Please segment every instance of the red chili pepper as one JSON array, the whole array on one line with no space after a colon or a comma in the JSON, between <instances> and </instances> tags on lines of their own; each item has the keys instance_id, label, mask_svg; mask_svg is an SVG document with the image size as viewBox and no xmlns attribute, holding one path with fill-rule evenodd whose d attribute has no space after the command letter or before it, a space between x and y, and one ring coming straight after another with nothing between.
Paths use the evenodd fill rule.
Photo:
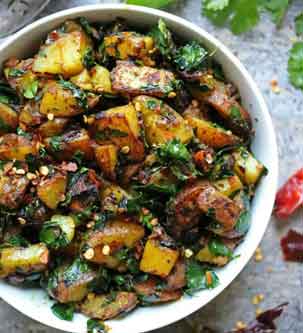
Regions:
<instances>
[{"instance_id":1,"label":"red chili pepper","mask_svg":"<svg viewBox=\"0 0 303 333\"><path fill-rule=\"evenodd\" d=\"M297 171L294 175L290 177L287 181L279 190L276 196L275 207L274 211L276 216L281 219L289 217L295 210L303 204L303 168Z\"/></svg>"}]
</instances>

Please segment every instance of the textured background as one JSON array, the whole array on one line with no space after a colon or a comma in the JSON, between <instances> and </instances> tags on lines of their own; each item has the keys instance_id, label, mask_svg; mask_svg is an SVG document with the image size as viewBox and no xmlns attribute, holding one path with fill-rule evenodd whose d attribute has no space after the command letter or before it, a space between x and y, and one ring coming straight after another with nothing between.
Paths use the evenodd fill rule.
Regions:
<instances>
[{"instance_id":1,"label":"textured background","mask_svg":"<svg viewBox=\"0 0 303 333\"><path fill-rule=\"evenodd\" d=\"M303 0L294 0L281 29L277 30L267 17L253 32L236 38L226 29L219 29L214 27L204 18L200 14L200 0L179 1L177 6L169 8L171 12L186 18L207 30L227 45L240 59L245 65L263 92L276 128L280 159L280 184L284 181L290 173L302 166L303 148L303 94L290 86L287 79L287 68L288 51L295 37L293 22L296 14L303 10ZM152 333L200 333L205 325L221 330L233 328L237 320L248 321L254 317L256 306L252 305L251 298L258 293L264 294L264 300L258 307L265 309L285 301L291 302L279 323L279 333L303 333L303 264L285 263L282 259L279 243L280 236L285 234L290 226L303 232L302 211L288 221L280 223L273 218L261 245L265 259L257 264L253 258L245 269L231 285L210 304L186 319L165 328L158 330ZM59 333L59 331L48 328L25 317L0 300L0 333ZM110 2L111 1L69 0L53 0L43 12L42 16L76 5ZM272 93L270 82L273 78L277 80L281 89L280 94Z\"/></svg>"}]
</instances>

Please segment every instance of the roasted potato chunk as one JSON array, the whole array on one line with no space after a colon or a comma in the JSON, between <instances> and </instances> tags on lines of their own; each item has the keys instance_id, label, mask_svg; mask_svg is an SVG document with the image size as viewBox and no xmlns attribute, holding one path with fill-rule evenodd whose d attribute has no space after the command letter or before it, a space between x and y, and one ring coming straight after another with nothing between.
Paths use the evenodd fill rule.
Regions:
<instances>
[{"instance_id":1,"label":"roasted potato chunk","mask_svg":"<svg viewBox=\"0 0 303 333\"><path fill-rule=\"evenodd\" d=\"M112 144L105 144L107 145L96 146L94 150L97 163L102 172L103 172L104 176L111 180L115 180L116 178L116 169L118 161L118 151L116 146Z\"/></svg>"},{"instance_id":2,"label":"roasted potato chunk","mask_svg":"<svg viewBox=\"0 0 303 333\"><path fill-rule=\"evenodd\" d=\"M163 278L169 275L179 256L179 251L174 249L169 248L161 245L161 243L157 240L149 239L145 245L143 256L140 262L140 270L144 272L152 274L157 275Z\"/></svg>"},{"instance_id":3,"label":"roasted potato chunk","mask_svg":"<svg viewBox=\"0 0 303 333\"><path fill-rule=\"evenodd\" d=\"M86 159L91 160L94 154L92 145L91 144L91 140L88 133L85 129L70 130L66 132L62 135L58 136L45 138L44 142L48 150L54 154L57 158L62 160L71 159L75 153L79 151L83 153Z\"/></svg>"},{"instance_id":4,"label":"roasted potato chunk","mask_svg":"<svg viewBox=\"0 0 303 333\"><path fill-rule=\"evenodd\" d=\"M243 147L233 153L233 156L235 160L234 169L236 173L244 183L248 185L252 185L256 184L261 177L266 171L265 167L249 152Z\"/></svg>"},{"instance_id":5,"label":"roasted potato chunk","mask_svg":"<svg viewBox=\"0 0 303 333\"><path fill-rule=\"evenodd\" d=\"M40 135L45 138L46 137L58 136L58 135L62 134L65 128L69 121L68 119L64 118L54 118L53 120L49 120L40 125L38 129Z\"/></svg>"},{"instance_id":6,"label":"roasted potato chunk","mask_svg":"<svg viewBox=\"0 0 303 333\"><path fill-rule=\"evenodd\" d=\"M95 318L102 320L105 320L116 317L119 314L128 312L132 310L137 306L138 300L136 294L131 292L115 292L117 293L106 295L94 295L91 297L87 297L84 302L80 306L80 311L84 314L90 317Z\"/></svg>"},{"instance_id":7,"label":"roasted potato chunk","mask_svg":"<svg viewBox=\"0 0 303 333\"><path fill-rule=\"evenodd\" d=\"M112 143L121 149L123 147L128 147L126 155L130 160L141 161L144 157L144 145L140 138L140 127L137 113L133 105L130 102L130 104L123 106L112 108L97 114L96 119L92 126L92 130L95 136L95 140L100 144L108 144Z\"/></svg>"},{"instance_id":8,"label":"roasted potato chunk","mask_svg":"<svg viewBox=\"0 0 303 333\"><path fill-rule=\"evenodd\" d=\"M213 183L213 184L218 191L224 195L229 197L236 193L238 191L242 189L243 189L243 185L241 181L237 175L233 175L219 180Z\"/></svg>"},{"instance_id":9,"label":"roasted potato chunk","mask_svg":"<svg viewBox=\"0 0 303 333\"><path fill-rule=\"evenodd\" d=\"M63 87L59 82L53 81L49 81L45 87L44 90L40 105L40 113L46 115L51 114L56 117L72 117L84 111L80 106L77 100L73 95L72 91Z\"/></svg>"},{"instance_id":10,"label":"roasted potato chunk","mask_svg":"<svg viewBox=\"0 0 303 333\"><path fill-rule=\"evenodd\" d=\"M120 270L126 270L122 262L115 256L115 252L123 247L132 248L144 237L144 229L141 225L128 221L119 220L115 220L110 222L105 226L103 230L91 232L88 236L88 238L85 244L85 248L93 249L93 257L90 258L86 257L86 251L83 256L87 258L86 259L99 264L102 264L109 268L114 268ZM110 253L106 254L103 253L103 249L105 245L108 245L110 249Z\"/></svg>"},{"instance_id":11,"label":"roasted potato chunk","mask_svg":"<svg viewBox=\"0 0 303 333\"><path fill-rule=\"evenodd\" d=\"M2 205L11 209L14 209L18 207L21 203L24 197L27 188L29 183L29 181L26 177L22 176L23 177L15 176L9 176L1 175L0 178L0 205Z\"/></svg>"},{"instance_id":12,"label":"roasted potato chunk","mask_svg":"<svg viewBox=\"0 0 303 333\"><path fill-rule=\"evenodd\" d=\"M110 73L107 68L97 65L89 70L85 69L79 74L71 78L70 81L82 89L96 92L101 93L112 93Z\"/></svg>"},{"instance_id":13,"label":"roasted potato chunk","mask_svg":"<svg viewBox=\"0 0 303 333\"><path fill-rule=\"evenodd\" d=\"M109 212L113 214L117 214L119 209L125 207L127 201L130 197L130 195L123 189L119 186L114 184L110 184L110 185L104 187L100 192L100 198L102 207L104 211Z\"/></svg>"},{"instance_id":14,"label":"roasted potato chunk","mask_svg":"<svg viewBox=\"0 0 303 333\"><path fill-rule=\"evenodd\" d=\"M54 271L50 276L48 282L47 289L50 296L56 299L61 303L78 302L85 298L89 291L88 287L91 282L96 278L96 272L90 267L88 263L78 258L69 265L61 266Z\"/></svg>"},{"instance_id":15,"label":"roasted potato chunk","mask_svg":"<svg viewBox=\"0 0 303 333\"><path fill-rule=\"evenodd\" d=\"M8 276L17 272L20 273L28 274L32 272L38 272L46 270L49 259L49 252L47 248L44 244L40 243L40 244L31 245L27 247L16 247L4 248L0 250L0 277L3 278Z\"/></svg>"},{"instance_id":16,"label":"roasted potato chunk","mask_svg":"<svg viewBox=\"0 0 303 333\"><path fill-rule=\"evenodd\" d=\"M238 135L242 137L247 138L251 136L252 124L251 119L249 114L239 103L234 97L231 92L230 85L228 85L215 79L211 74L207 73L201 73L199 79L199 83L203 85L206 84L210 89L205 92L198 88L192 88L191 92L194 97L202 102L207 104L213 107L223 119L225 119L227 125Z\"/></svg>"},{"instance_id":17,"label":"roasted potato chunk","mask_svg":"<svg viewBox=\"0 0 303 333\"><path fill-rule=\"evenodd\" d=\"M45 179L42 179L37 186L37 193L40 200L48 207L52 209L56 209L59 203L64 200L67 183L67 179L66 175L58 172L57 172Z\"/></svg>"},{"instance_id":18,"label":"roasted potato chunk","mask_svg":"<svg viewBox=\"0 0 303 333\"><path fill-rule=\"evenodd\" d=\"M210 252L209 247L206 245L205 247L201 248L198 252L195 257L198 261L203 262L204 262L220 266L223 266L227 264L229 260L230 259L226 256L216 256Z\"/></svg>"},{"instance_id":19,"label":"roasted potato chunk","mask_svg":"<svg viewBox=\"0 0 303 333\"><path fill-rule=\"evenodd\" d=\"M41 114L40 111L39 104L32 100L30 101L29 101L21 108L19 116L19 122L27 127L34 127L41 124L45 119L46 115Z\"/></svg>"},{"instance_id":20,"label":"roasted potato chunk","mask_svg":"<svg viewBox=\"0 0 303 333\"><path fill-rule=\"evenodd\" d=\"M151 97L142 95L134 98L133 102L136 108L142 112L146 139L150 145L155 144L162 144L173 139L179 139L183 143L187 143L193 138L193 132L191 128L179 113L178 113L162 101Z\"/></svg>"},{"instance_id":21,"label":"roasted potato chunk","mask_svg":"<svg viewBox=\"0 0 303 333\"><path fill-rule=\"evenodd\" d=\"M137 95L144 94L159 97L163 97L167 96L171 93L174 93L175 87L175 78L173 73L167 70L154 68L145 66L137 66L131 62L123 61L117 61L117 66L111 71L112 87L113 91L128 95Z\"/></svg>"},{"instance_id":22,"label":"roasted potato chunk","mask_svg":"<svg viewBox=\"0 0 303 333\"><path fill-rule=\"evenodd\" d=\"M142 61L144 65L149 66L153 66L155 62L151 59L150 54L154 47L154 42L152 37L139 34L135 32L127 31L121 32L114 33L104 37L104 50L106 54L116 59L125 60L133 59L137 59Z\"/></svg>"},{"instance_id":23,"label":"roasted potato chunk","mask_svg":"<svg viewBox=\"0 0 303 333\"><path fill-rule=\"evenodd\" d=\"M201 182L200 193L197 199L197 203L199 208L208 216L214 219L219 223L227 230L231 230L235 225L241 213L240 207L232 200L215 189L209 182L205 181L206 182Z\"/></svg>"},{"instance_id":24,"label":"roasted potato chunk","mask_svg":"<svg viewBox=\"0 0 303 333\"><path fill-rule=\"evenodd\" d=\"M60 74L67 78L78 74L84 69L82 59L87 49L91 47L91 42L84 32L80 31L72 31L72 32L54 36L56 37L51 43L43 45L35 58L33 65L33 72L52 74Z\"/></svg>"},{"instance_id":25,"label":"roasted potato chunk","mask_svg":"<svg viewBox=\"0 0 303 333\"><path fill-rule=\"evenodd\" d=\"M0 135L16 129L18 125L18 114L9 106L5 104L0 102Z\"/></svg>"},{"instance_id":26,"label":"roasted potato chunk","mask_svg":"<svg viewBox=\"0 0 303 333\"><path fill-rule=\"evenodd\" d=\"M201 119L189 116L185 118L191 127L195 130L196 135L200 142L205 144L210 147L217 149L238 144L241 142L240 138L232 134L231 131L227 131L221 127L214 123Z\"/></svg>"},{"instance_id":27,"label":"roasted potato chunk","mask_svg":"<svg viewBox=\"0 0 303 333\"><path fill-rule=\"evenodd\" d=\"M38 151L37 147L37 143L33 140L31 141L27 138L23 136L14 134L4 134L0 139L0 159L5 160L12 160L25 161L27 155L31 154L36 156Z\"/></svg>"},{"instance_id":28,"label":"roasted potato chunk","mask_svg":"<svg viewBox=\"0 0 303 333\"><path fill-rule=\"evenodd\" d=\"M166 290L164 287L164 291L162 285L157 283L156 279L150 277L148 280L136 283L134 286L136 292L143 303L144 304L157 304L164 303L177 300L182 296L182 290Z\"/></svg>"}]
</instances>

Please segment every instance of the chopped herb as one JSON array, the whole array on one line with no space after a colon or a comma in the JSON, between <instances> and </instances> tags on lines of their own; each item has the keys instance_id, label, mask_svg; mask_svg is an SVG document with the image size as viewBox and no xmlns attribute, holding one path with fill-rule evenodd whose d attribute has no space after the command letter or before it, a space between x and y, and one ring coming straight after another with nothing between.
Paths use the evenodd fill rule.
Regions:
<instances>
[{"instance_id":1,"label":"chopped herb","mask_svg":"<svg viewBox=\"0 0 303 333\"><path fill-rule=\"evenodd\" d=\"M150 110L155 110L157 108L158 104L155 100L151 100L151 99L147 101L146 104L147 108L152 109Z\"/></svg>"},{"instance_id":2,"label":"chopped herb","mask_svg":"<svg viewBox=\"0 0 303 333\"><path fill-rule=\"evenodd\" d=\"M216 238L213 238L209 241L208 246L208 247L211 253L215 256L222 256L230 258L232 258L233 254L233 252L220 240Z\"/></svg>"},{"instance_id":3,"label":"chopped herb","mask_svg":"<svg viewBox=\"0 0 303 333\"><path fill-rule=\"evenodd\" d=\"M8 76L11 77L19 77L25 74L26 72L26 71L21 69L15 68L11 68L8 73Z\"/></svg>"},{"instance_id":4,"label":"chopped herb","mask_svg":"<svg viewBox=\"0 0 303 333\"><path fill-rule=\"evenodd\" d=\"M219 281L219 280L216 274L212 271L201 265L196 261L192 260L191 260L187 262L186 271L186 290L187 294L191 295L196 291L204 289L210 289L214 288L218 285ZM206 272L210 272L207 274L211 274L211 283L208 282L205 275Z\"/></svg>"},{"instance_id":5,"label":"chopped herb","mask_svg":"<svg viewBox=\"0 0 303 333\"><path fill-rule=\"evenodd\" d=\"M141 224L147 228L147 229L152 230L153 230L153 224L152 226L151 222L154 218L153 214L151 213L145 214L145 215L141 212L139 220Z\"/></svg>"},{"instance_id":6,"label":"chopped herb","mask_svg":"<svg viewBox=\"0 0 303 333\"><path fill-rule=\"evenodd\" d=\"M163 57L169 60L171 60L175 51L175 47L176 49L171 33L167 27L165 21L159 18L158 25L152 29L151 33L150 33L154 40L157 48L158 48Z\"/></svg>"},{"instance_id":7,"label":"chopped herb","mask_svg":"<svg viewBox=\"0 0 303 333\"><path fill-rule=\"evenodd\" d=\"M156 153L159 159L166 162L171 161L178 161L187 162L191 159L191 155L185 145L181 143L178 139L174 139L162 145L157 148Z\"/></svg>"},{"instance_id":8,"label":"chopped herb","mask_svg":"<svg viewBox=\"0 0 303 333\"><path fill-rule=\"evenodd\" d=\"M22 136L30 140L31 140L31 134L27 132L26 132L20 127L19 126L16 130L17 135Z\"/></svg>"},{"instance_id":9,"label":"chopped herb","mask_svg":"<svg viewBox=\"0 0 303 333\"><path fill-rule=\"evenodd\" d=\"M72 158L74 160L75 160L78 165L81 166L82 162L83 162L84 154L82 151L78 150L77 150L74 154Z\"/></svg>"},{"instance_id":10,"label":"chopped herb","mask_svg":"<svg viewBox=\"0 0 303 333\"><path fill-rule=\"evenodd\" d=\"M104 323L100 321L93 319L89 319L87 322L87 333L108 333L108 331Z\"/></svg>"},{"instance_id":11,"label":"chopped herb","mask_svg":"<svg viewBox=\"0 0 303 333\"><path fill-rule=\"evenodd\" d=\"M87 94L71 82L70 81L66 81L62 79L61 78L59 82L63 88L66 89L70 90L75 98L76 98L78 102L80 107L84 109L88 109L88 105Z\"/></svg>"},{"instance_id":12,"label":"chopped herb","mask_svg":"<svg viewBox=\"0 0 303 333\"><path fill-rule=\"evenodd\" d=\"M47 152L45 148L46 147L40 147L39 150L39 154L42 159L47 157Z\"/></svg>"},{"instance_id":13,"label":"chopped herb","mask_svg":"<svg viewBox=\"0 0 303 333\"><path fill-rule=\"evenodd\" d=\"M238 120L236 119L240 119L242 118L241 113L239 108L235 106L232 106L230 109L230 114L231 118L235 119Z\"/></svg>"},{"instance_id":14,"label":"chopped herb","mask_svg":"<svg viewBox=\"0 0 303 333\"><path fill-rule=\"evenodd\" d=\"M53 136L52 138L51 136L50 143L49 141L51 147L54 152L59 152L62 148L62 143L63 139L62 136Z\"/></svg>"},{"instance_id":15,"label":"chopped herb","mask_svg":"<svg viewBox=\"0 0 303 333\"><path fill-rule=\"evenodd\" d=\"M19 98L17 95L16 91L10 87L7 83L5 83L2 81L0 81L0 102L6 104L19 104Z\"/></svg>"},{"instance_id":16,"label":"chopped herb","mask_svg":"<svg viewBox=\"0 0 303 333\"><path fill-rule=\"evenodd\" d=\"M74 305L70 304L66 304L56 303L52 305L51 309L54 315L58 317L59 319L68 321L72 321L74 316L74 312L75 310Z\"/></svg>"},{"instance_id":17,"label":"chopped herb","mask_svg":"<svg viewBox=\"0 0 303 333\"><path fill-rule=\"evenodd\" d=\"M118 129L108 128L103 129L105 130L99 131L95 134L96 141L97 140L108 140L112 137L124 137L128 136L128 133L122 131Z\"/></svg>"},{"instance_id":18,"label":"chopped herb","mask_svg":"<svg viewBox=\"0 0 303 333\"><path fill-rule=\"evenodd\" d=\"M30 244L23 236L19 235L12 235L5 243L5 245L9 245L15 247L26 247L30 245Z\"/></svg>"},{"instance_id":19,"label":"chopped herb","mask_svg":"<svg viewBox=\"0 0 303 333\"><path fill-rule=\"evenodd\" d=\"M83 59L83 65L88 69L90 69L96 65L96 62L94 58L93 49L91 48L87 48L84 54Z\"/></svg>"},{"instance_id":20,"label":"chopped herb","mask_svg":"<svg viewBox=\"0 0 303 333\"><path fill-rule=\"evenodd\" d=\"M39 84L40 83L36 80L26 86L25 90L23 92L23 96L29 99L34 99L38 91Z\"/></svg>"},{"instance_id":21,"label":"chopped herb","mask_svg":"<svg viewBox=\"0 0 303 333\"><path fill-rule=\"evenodd\" d=\"M176 53L174 59L174 61L180 71L189 71L199 70L205 61L208 54L207 50L197 43L198 42L192 41L194 42L189 43L184 46L179 48Z\"/></svg>"}]
</instances>

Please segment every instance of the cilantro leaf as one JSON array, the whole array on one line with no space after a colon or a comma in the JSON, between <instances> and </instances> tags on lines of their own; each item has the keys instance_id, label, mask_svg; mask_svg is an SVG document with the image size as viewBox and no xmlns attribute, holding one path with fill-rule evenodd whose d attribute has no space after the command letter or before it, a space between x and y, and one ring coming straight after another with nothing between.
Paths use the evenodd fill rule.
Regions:
<instances>
[{"instance_id":1,"label":"cilantro leaf","mask_svg":"<svg viewBox=\"0 0 303 333\"><path fill-rule=\"evenodd\" d=\"M87 333L104 333L108 332L108 331L104 323L100 321L93 319L89 319L87 322Z\"/></svg>"},{"instance_id":2,"label":"cilantro leaf","mask_svg":"<svg viewBox=\"0 0 303 333\"><path fill-rule=\"evenodd\" d=\"M155 42L156 47L158 48L163 57L169 60L171 60L176 48L173 39L172 35L163 19L159 19L158 24L158 25L151 30L150 34L153 38Z\"/></svg>"},{"instance_id":3,"label":"cilantro leaf","mask_svg":"<svg viewBox=\"0 0 303 333\"><path fill-rule=\"evenodd\" d=\"M298 15L295 19L295 24L296 34L298 35L302 35L303 33L303 11L302 13Z\"/></svg>"},{"instance_id":4,"label":"cilantro leaf","mask_svg":"<svg viewBox=\"0 0 303 333\"><path fill-rule=\"evenodd\" d=\"M144 0L126 0L126 3L129 4L145 6L155 8L161 8L166 7L171 4L175 2L175 0L148 0L150 1Z\"/></svg>"},{"instance_id":5,"label":"cilantro leaf","mask_svg":"<svg viewBox=\"0 0 303 333\"><path fill-rule=\"evenodd\" d=\"M205 1L205 9L214 11L221 10L222 10L228 6L230 1L228 0L207 0L209 1Z\"/></svg>"},{"instance_id":6,"label":"cilantro leaf","mask_svg":"<svg viewBox=\"0 0 303 333\"><path fill-rule=\"evenodd\" d=\"M62 79L61 78L59 82L63 88L66 89L70 90L75 98L76 98L78 102L80 107L84 109L88 109L88 105L87 94L71 82L70 81L66 81Z\"/></svg>"},{"instance_id":7,"label":"cilantro leaf","mask_svg":"<svg viewBox=\"0 0 303 333\"><path fill-rule=\"evenodd\" d=\"M23 96L29 99L33 99L36 95L38 91L39 84L37 80L34 81L27 85L23 93Z\"/></svg>"},{"instance_id":8,"label":"cilantro leaf","mask_svg":"<svg viewBox=\"0 0 303 333\"><path fill-rule=\"evenodd\" d=\"M232 251L220 240L216 238L214 238L210 240L208 244L208 247L211 253L215 256L222 256L226 257L231 258L233 255Z\"/></svg>"},{"instance_id":9,"label":"cilantro leaf","mask_svg":"<svg viewBox=\"0 0 303 333\"><path fill-rule=\"evenodd\" d=\"M182 71L193 71L199 69L205 60L208 54L207 50L197 43L198 42L192 41L194 42L189 43L178 49L175 56L174 61L179 69Z\"/></svg>"},{"instance_id":10,"label":"cilantro leaf","mask_svg":"<svg viewBox=\"0 0 303 333\"><path fill-rule=\"evenodd\" d=\"M54 315L58 317L58 318L62 320L71 321L73 320L74 312L74 305L70 304L64 304L56 303L52 305L51 309Z\"/></svg>"},{"instance_id":11,"label":"cilantro leaf","mask_svg":"<svg viewBox=\"0 0 303 333\"><path fill-rule=\"evenodd\" d=\"M289 78L291 82L296 88L300 88L303 89L303 42L301 41L295 43L290 51L290 56L288 62L288 70Z\"/></svg>"},{"instance_id":12,"label":"cilantro leaf","mask_svg":"<svg viewBox=\"0 0 303 333\"><path fill-rule=\"evenodd\" d=\"M282 23L284 17L289 6L289 0L267 0L265 1L263 0L264 2L264 7L271 15L273 22L279 25ZM262 5L262 0L261 2Z\"/></svg>"}]
</instances>

